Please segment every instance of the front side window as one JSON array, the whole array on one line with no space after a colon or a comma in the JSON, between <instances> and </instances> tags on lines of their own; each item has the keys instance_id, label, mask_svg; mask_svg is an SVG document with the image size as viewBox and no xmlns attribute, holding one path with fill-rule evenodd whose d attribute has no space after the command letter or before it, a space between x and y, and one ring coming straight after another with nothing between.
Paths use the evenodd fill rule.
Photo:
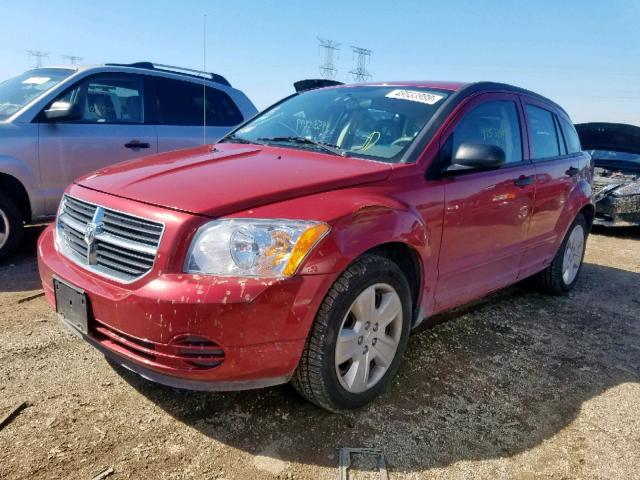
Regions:
<instances>
[{"instance_id":1,"label":"front side window","mask_svg":"<svg viewBox=\"0 0 640 480\"><path fill-rule=\"evenodd\" d=\"M323 151L341 155L390 162L398 162L423 128L443 103L449 93L444 91L421 88L382 86L359 86L312 90L293 96L256 117L223 141L276 144L292 148Z\"/></svg>"},{"instance_id":2,"label":"front side window","mask_svg":"<svg viewBox=\"0 0 640 480\"><path fill-rule=\"evenodd\" d=\"M558 137L553 115L550 111L530 105L526 105L526 111L529 124L533 150L532 157L535 160L542 160L559 156L560 154L560 141Z\"/></svg>"},{"instance_id":3,"label":"front side window","mask_svg":"<svg viewBox=\"0 0 640 480\"><path fill-rule=\"evenodd\" d=\"M477 143L498 146L505 152L506 164L523 162L521 131L518 113L515 102L510 101L490 101L480 105L467 114L456 127L453 133L451 151L454 155L461 143Z\"/></svg>"},{"instance_id":4,"label":"front side window","mask_svg":"<svg viewBox=\"0 0 640 480\"><path fill-rule=\"evenodd\" d=\"M193 126L203 126L206 117L206 126L232 126L237 125L243 121L242 115L235 103L225 92L211 87L206 87L206 112L203 94L205 90L203 86L196 83L159 77L154 78L156 92L159 118L160 123L164 125Z\"/></svg>"},{"instance_id":5,"label":"front side window","mask_svg":"<svg viewBox=\"0 0 640 480\"><path fill-rule=\"evenodd\" d=\"M23 74L0 83L0 121L5 120L33 100L51 89L74 73L75 71L71 69L55 68L42 68L28 71Z\"/></svg>"},{"instance_id":6,"label":"front side window","mask_svg":"<svg viewBox=\"0 0 640 480\"><path fill-rule=\"evenodd\" d=\"M81 81L76 86L57 98L54 102L60 101L80 106L81 118L71 121L77 123L116 124L144 124L144 82L142 77L132 75L112 76L97 75Z\"/></svg>"}]
</instances>

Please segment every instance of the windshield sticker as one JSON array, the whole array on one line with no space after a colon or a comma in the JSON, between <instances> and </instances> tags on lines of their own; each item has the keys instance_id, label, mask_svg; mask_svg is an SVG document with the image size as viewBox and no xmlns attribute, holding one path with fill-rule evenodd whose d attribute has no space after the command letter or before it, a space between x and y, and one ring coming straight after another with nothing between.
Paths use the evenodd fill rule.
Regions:
<instances>
[{"instance_id":1,"label":"windshield sticker","mask_svg":"<svg viewBox=\"0 0 640 480\"><path fill-rule=\"evenodd\" d=\"M52 79L49 77L30 77L22 81L22 84L33 85L41 85L46 83Z\"/></svg>"},{"instance_id":2,"label":"windshield sticker","mask_svg":"<svg viewBox=\"0 0 640 480\"><path fill-rule=\"evenodd\" d=\"M398 89L390 92L385 96L388 98L401 99L431 105L433 105L439 101L444 98L444 96L426 92L422 92L411 90L402 90Z\"/></svg>"}]
</instances>

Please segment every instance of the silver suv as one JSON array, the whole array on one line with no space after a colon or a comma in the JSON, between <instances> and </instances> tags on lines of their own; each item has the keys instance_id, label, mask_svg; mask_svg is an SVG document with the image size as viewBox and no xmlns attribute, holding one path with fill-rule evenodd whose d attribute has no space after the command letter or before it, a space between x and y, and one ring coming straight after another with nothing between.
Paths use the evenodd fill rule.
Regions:
<instances>
[{"instance_id":1,"label":"silver suv","mask_svg":"<svg viewBox=\"0 0 640 480\"><path fill-rule=\"evenodd\" d=\"M24 225L45 222L54 217L64 188L77 177L110 164L154 153L179 149L217 141L232 128L255 115L258 111L244 93L234 88L221 75L144 62L130 64L108 64L97 66L35 69L0 83L0 260L13 253L22 239Z\"/></svg>"}]
</instances>

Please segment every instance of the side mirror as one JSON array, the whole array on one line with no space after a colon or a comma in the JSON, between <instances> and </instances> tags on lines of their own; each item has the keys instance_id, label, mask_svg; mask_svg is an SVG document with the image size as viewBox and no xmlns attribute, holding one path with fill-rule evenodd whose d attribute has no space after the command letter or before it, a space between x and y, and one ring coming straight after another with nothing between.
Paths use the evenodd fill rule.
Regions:
<instances>
[{"instance_id":1,"label":"side mirror","mask_svg":"<svg viewBox=\"0 0 640 480\"><path fill-rule=\"evenodd\" d=\"M466 142L459 145L452 158L451 165L445 170L448 172L455 172L497 169L506 163L506 155L503 149L497 146L484 144Z\"/></svg>"},{"instance_id":2,"label":"side mirror","mask_svg":"<svg viewBox=\"0 0 640 480\"><path fill-rule=\"evenodd\" d=\"M47 119L51 121L79 120L83 117L79 105L64 101L56 101L46 110L44 112Z\"/></svg>"}]
</instances>

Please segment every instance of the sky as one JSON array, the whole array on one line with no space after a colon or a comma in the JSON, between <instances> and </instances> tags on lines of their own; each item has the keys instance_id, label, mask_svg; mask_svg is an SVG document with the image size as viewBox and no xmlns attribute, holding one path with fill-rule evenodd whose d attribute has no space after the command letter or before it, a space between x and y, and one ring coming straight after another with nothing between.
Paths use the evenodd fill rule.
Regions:
<instances>
[{"instance_id":1,"label":"sky","mask_svg":"<svg viewBox=\"0 0 640 480\"><path fill-rule=\"evenodd\" d=\"M413 80L497 81L514 84L543 94L564 106L576 123L596 120L640 124L640 0L531 1L527 2L490 0L406 1L321 0L317 2L252 0L234 1L189 1L113 0L100 2L72 0L42 1L0 0L2 27L0 35L0 80L20 73L32 66L26 49L50 52L45 65L64 64L63 55L78 55L87 63L148 61L200 69L204 67L203 15L207 23L206 69L221 74L248 95L260 110L294 91L291 83L302 78L318 78L322 58L317 36L342 43L336 63L338 81L354 82L349 72L356 66L351 45L373 50L368 68L374 81Z\"/></svg>"}]
</instances>

